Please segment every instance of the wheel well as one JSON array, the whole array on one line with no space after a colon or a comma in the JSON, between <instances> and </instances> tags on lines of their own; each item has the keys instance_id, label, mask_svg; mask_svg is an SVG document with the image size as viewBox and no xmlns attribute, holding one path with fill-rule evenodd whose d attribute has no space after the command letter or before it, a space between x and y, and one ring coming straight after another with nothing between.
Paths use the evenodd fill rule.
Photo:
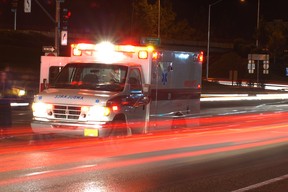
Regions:
<instances>
[{"instance_id":1,"label":"wheel well","mask_svg":"<svg viewBox=\"0 0 288 192\"><path fill-rule=\"evenodd\" d=\"M123 114L117 114L113 119L113 121L121 121L119 120L126 122L126 116Z\"/></svg>"},{"instance_id":2,"label":"wheel well","mask_svg":"<svg viewBox=\"0 0 288 192\"><path fill-rule=\"evenodd\" d=\"M175 112L174 115L180 117L184 115L182 112L178 111L179 112Z\"/></svg>"},{"instance_id":3,"label":"wheel well","mask_svg":"<svg viewBox=\"0 0 288 192\"><path fill-rule=\"evenodd\" d=\"M127 136L128 133L126 121L126 118L124 114L117 114L113 119L112 126L113 130L112 128L112 135L116 136L120 136L123 135Z\"/></svg>"},{"instance_id":4,"label":"wheel well","mask_svg":"<svg viewBox=\"0 0 288 192\"><path fill-rule=\"evenodd\" d=\"M185 120L184 114L180 111L176 112L175 111L174 116L172 122L171 128L173 129L184 128L182 127L187 127L186 118Z\"/></svg>"}]
</instances>

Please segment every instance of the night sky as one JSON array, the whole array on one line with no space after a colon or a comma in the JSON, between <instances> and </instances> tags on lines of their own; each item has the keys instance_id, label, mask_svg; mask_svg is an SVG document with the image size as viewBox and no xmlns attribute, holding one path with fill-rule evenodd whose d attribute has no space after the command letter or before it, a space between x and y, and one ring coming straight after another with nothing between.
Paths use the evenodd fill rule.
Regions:
<instances>
[{"instance_id":1,"label":"night sky","mask_svg":"<svg viewBox=\"0 0 288 192\"><path fill-rule=\"evenodd\" d=\"M72 14L70 21L70 31L75 32L93 33L96 31L104 34L111 33L116 29L121 29L128 32L131 24L132 7L131 4L133 0L66 0L62 7L67 6L71 10ZM223 37L238 38L236 37L247 38L253 38L253 32L256 28L257 14L257 0L247 0L244 4L237 0L223 0L217 4L212 6L211 11L211 37L216 36L219 38ZM208 13L208 7L209 3L217 1L207 0L172 0L173 8L177 15L178 20L186 19L190 23L192 27L207 33ZM17 29L22 30L35 29L49 31L54 30L52 21L45 14L33 0L32 1L32 13L24 13L23 0L19 0L17 15ZM288 22L288 15L287 11L288 4L288 0L261 0L260 11L260 17L266 21L271 21L275 19L281 19ZM0 29L13 29L14 23L14 13L11 12L11 0L0 0ZM53 17L55 16L55 0L38 0Z\"/></svg>"}]
</instances>

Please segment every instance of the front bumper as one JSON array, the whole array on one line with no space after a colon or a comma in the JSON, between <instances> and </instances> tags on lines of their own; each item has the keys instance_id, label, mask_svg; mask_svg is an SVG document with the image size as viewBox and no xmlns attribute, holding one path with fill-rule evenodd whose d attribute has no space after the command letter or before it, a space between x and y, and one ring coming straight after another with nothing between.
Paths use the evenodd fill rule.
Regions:
<instances>
[{"instance_id":1,"label":"front bumper","mask_svg":"<svg viewBox=\"0 0 288 192\"><path fill-rule=\"evenodd\" d=\"M97 122L92 124L84 123L79 123L61 122L57 122L43 121L33 120L31 123L31 127L33 132L37 134L51 134L49 133L56 134L67 135L84 136L105 137L109 136L113 130L111 122Z\"/></svg>"}]
</instances>

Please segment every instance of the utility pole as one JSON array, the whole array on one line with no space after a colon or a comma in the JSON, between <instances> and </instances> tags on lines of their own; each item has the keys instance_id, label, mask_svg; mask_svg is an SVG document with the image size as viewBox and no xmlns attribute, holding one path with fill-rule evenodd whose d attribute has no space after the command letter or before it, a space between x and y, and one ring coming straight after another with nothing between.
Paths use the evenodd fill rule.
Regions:
<instances>
[{"instance_id":1,"label":"utility pole","mask_svg":"<svg viewBox=\"0 0 288 192\"><path fill-rule=\"evenodd\" d=\"M217 4L221 2L222 1L224 0L219 0L213 3L209 4L208 11L208 30L207 37L208 35L207 40L207 49L206 64L206 79L208 82L209 76L209 67L210 51L210 33L211 17L211 8L212 6Z\"/></svg>"},{"instance_id":2,"label":"utility pole","mask_svg":"<svg viewBox=\"0 0 288 192\"><path fill-rule=\"evenodd\" d=\"M258 0L257 11L257 26L256 41L256 46L258 49L259 45L259 24L260 20L259 22L260 18L260 0Z\"/></svg>"},{"instance_id":3,"label":"utility pole","mask_svg":"<svg viewBox=\"0 0 288 192\"><path fill-rule=\"evenodd\" d=\"M64 2L64 0L55 0L56 2L56 12L55 19L53 19L53 18L47 10L40 4L38 0L34 0L38 5L50 19L55 25L55 33L54 37L55 37L54 47L56 51L58 57L59 55L59 49L60 49L59 45L60 29L60 3Z\"/></svg>"},{"instance_id":4,"label":"utility pole","mask_svg":"<svg viewBox=\"0 0 288 192\"><path fill-rule=\"evenodd\" d=\"M56 8L55 23L55 47L57 54L57 56L59 56L60 50L59 42L60 32L60 0L56 0Z\"/></svg>"}]
</instances>

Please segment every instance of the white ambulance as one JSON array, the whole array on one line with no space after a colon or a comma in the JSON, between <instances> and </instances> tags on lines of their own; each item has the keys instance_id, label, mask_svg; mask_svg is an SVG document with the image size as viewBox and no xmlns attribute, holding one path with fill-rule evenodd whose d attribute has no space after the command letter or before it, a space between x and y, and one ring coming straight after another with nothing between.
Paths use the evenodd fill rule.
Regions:
<instances>
[{"instance_id":1,"label":"white ambulance","mask_svg":"<svg viewBox=\"0 0 288 192\"><path fill-rule=\"evenodd\" d=\"M33 107L33 119L31 123L32 130L37 134L53 133L58 134L69 134L87 136L104 137L118 135L127 135L139 133L147 133L153 131L169 130L178 117L184 118L200 111L200 103L201 83L203 52L199 51L191 52L167 50L148 46L115 45L107 42L96 44L72 44L71 49L71 57L65 57L41 56L40 91L34 98Z\"/></svg>"}]
</instances>

